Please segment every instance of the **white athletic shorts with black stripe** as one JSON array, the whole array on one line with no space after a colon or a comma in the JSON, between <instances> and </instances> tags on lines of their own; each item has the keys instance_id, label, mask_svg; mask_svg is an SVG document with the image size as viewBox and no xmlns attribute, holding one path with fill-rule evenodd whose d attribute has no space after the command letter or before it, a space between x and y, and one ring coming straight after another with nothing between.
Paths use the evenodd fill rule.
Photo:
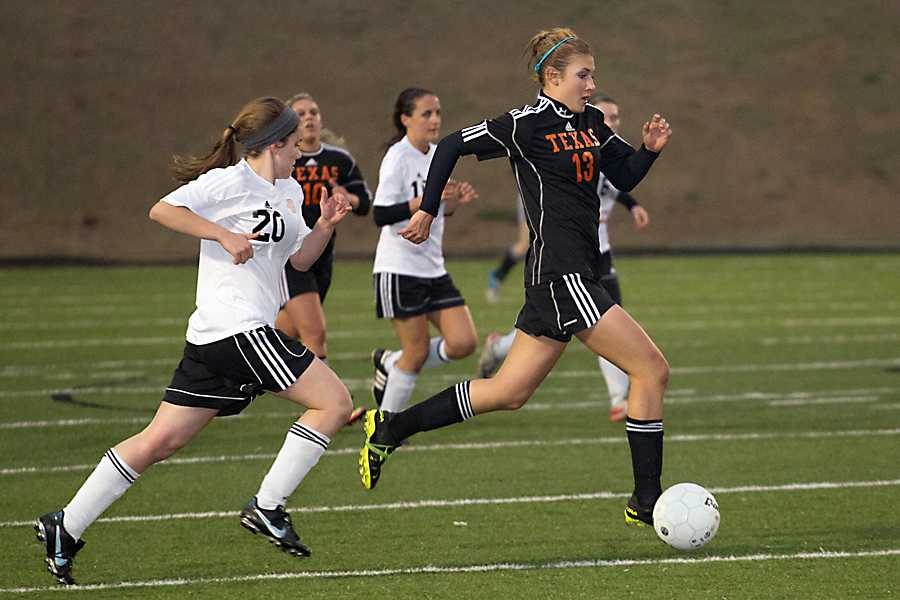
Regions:
<instances>
[{"instance_id":1,"label":"white athletic shorts with black stripe","mask_svg":"<svg viewBox=\"0 0 900 600\"><path fill-rule=\"evenodd\" d=\"M515 324L516 328L533 336L543 336L567 343L574 334L591 327L599 320L605 312L615 304L609 293L597 282L578 273L564 275L558 279L525 288L525 303L520 311Z\"/></svg>"},{"instance_id":2,"label":"white athletic shorts with black stripe","mask_svg":"<svg viewBox=\"0 0 900 600\"><path fill-rule=\"evenodd\" d=\"M204 345L186 344L183 357L175 372L171 383L166 389L164 401L177 405L219 409L218 417L237 414L244 410L255 397L266 391L280 392L294 383L313 361L315 355L299 342L268 326L264 326Z\"/></svg>"}]
</instances>

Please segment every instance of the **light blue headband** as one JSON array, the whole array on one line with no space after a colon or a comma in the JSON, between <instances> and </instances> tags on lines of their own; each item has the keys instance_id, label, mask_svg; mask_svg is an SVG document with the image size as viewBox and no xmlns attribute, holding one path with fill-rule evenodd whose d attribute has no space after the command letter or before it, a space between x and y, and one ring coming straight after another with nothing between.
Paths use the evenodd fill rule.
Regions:
<instances>
[{"instance_id":1,"label":"light blue headband","mask_svg":"<svg viewBox=\"0 0 900 600\"><path fill-rule=\"evenodd\" d=\"M571 40L576 39L576 36L570 36L561 40L554 45L547 51L543 55L539 61L535 64L534 69L535 73L539 74L541 66L548 57L558 48L565 43Z\"/></svg>"}]
</instances>

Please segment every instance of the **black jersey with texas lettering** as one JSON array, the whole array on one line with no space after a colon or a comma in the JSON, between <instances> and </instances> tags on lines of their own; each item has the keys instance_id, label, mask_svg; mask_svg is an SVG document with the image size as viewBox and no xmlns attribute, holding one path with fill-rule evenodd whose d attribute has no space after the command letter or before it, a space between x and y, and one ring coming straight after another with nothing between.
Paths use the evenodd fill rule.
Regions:
<instances>
[{"instance_id":1,"label":"black jersey with texas lettering","mask_svg":"<svg viewBox=\"0 0 900 600\"><path fill-rule=\"evenodd\" d=\"M566 274L579 273L594 280L599 280L600 251L598 245L599 199L597 193L598 179L605 174L620 190L629 191L644 177L657 155L643 147L637 151L605 125L602 111L589 104L583 113L573 113L563 104L541 93L534 104L507 112L494 119L488 119L450 135L439 144L428 175L422 209L432 214L436 213L441 191L459 156L474 154L481 160L508 156L524 206L530 241L525 270L525 287L559 279Z\"/></svg>"},{"instance_id":2,"label":"black jersey with texas lettering","mask_svg":"<svg viewBox=\"0 0 900 600\"><path fill-rule=\"evenodd\" d=\"M356 162L350 153L343 148L323 143L318 151L312 152L301 152L301 157L294 163L293 178L303 187L304 201L302 209L304 220L310 228L314 227L321 213L319 204L324 187L331 193L333 180L359 198L359 204L353 212L359 215L367 215L371 203L369 190Z\"/></svg>"}]
</instances>

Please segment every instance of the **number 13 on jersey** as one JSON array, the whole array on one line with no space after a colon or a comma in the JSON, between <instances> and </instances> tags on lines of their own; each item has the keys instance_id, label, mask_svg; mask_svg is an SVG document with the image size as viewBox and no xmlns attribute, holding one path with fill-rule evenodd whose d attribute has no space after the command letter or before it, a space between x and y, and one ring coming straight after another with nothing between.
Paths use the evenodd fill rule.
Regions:
<instances>
[{"instance_id":1,"label":"number 13 on jersey","mask_svg":"<svg viewBox=\"0 0 900 600\"><path fill-rule=\"evenodd\" d=\"M575 165L576 171L576 183L589 182L594 178L595 171L594 164L594 157L593 153L589 151L586 151L580 154L576 153L572 154L572 160Z\"/></svg>"}]
</instances>

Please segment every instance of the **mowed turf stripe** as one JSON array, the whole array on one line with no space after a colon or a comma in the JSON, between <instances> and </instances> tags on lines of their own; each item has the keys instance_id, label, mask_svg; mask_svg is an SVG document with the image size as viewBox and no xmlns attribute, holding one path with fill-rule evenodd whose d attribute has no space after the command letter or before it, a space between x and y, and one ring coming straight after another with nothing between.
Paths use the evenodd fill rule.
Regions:
<instances>
[{"instance_id":1,"label":"mowed turf stripe","mask_svg":"<svg viewBox=\"0 0 900 600\"><path fill-rule=\"evenodd\" d=\"M45 349L54 349L86 346L119 345L129 344L136 345L157 345L184 342L183 336L118 338L110 336L99 338L56 339L0 343L0 350ZM777 320L768 328L839 327L887 326L900 324L900 317L873 316L875 317L855 317L796 319L785 319ZM654 330L689 330L738 329L761 326L760 321L755 319L745 320L731 320L656 321L646 320L647 327ZM329 339L367 339L380 338L391 333L386 330L365 329L328 331Z\"/></svg>"},{"instance_id":2,"label":"mowed turf stripe","mask_svg":"<svg viewBox=\"0 0 900 600\"><path fill-rule=\"evenodd\" d=\"M696 390L691 388L677 389L666 391L665 405L705 402L720 402L753 400L762 401L815 401L823 399L844 398L857 402L863 402L859 398L880 397L900 392L899 387L880 387L817 391L813 392L801 391L776 393L764 392L750 392L735 394L696 395ZM0 429L37 429L91 425L126 424L149 423L150 416L112 417L107 418L91 417L44 420L35 420L0 422ZM519 410L535 411L568 410L582 408L608 408L608 402L603 400L561 401L543 402L539 400L532 400ZM260 413L246 412L230 417L228 422L258 419L284 418L295 414L289 411ZM555 386L537 393L541 396L576 395L584 391L580 388ZM288 402L283 406L290 407Z\"/></svg>"},{"instance_id":3,"label":"mowed turf stripe","mask_svg":"<svg viewBox=\"0 0 900 600\"><path fill-rule=\"evenodd\" d=\"M893 436L900 434L900 428L884 429L795 432L755 432L728 434L703 433L699 434L666 434L666 443L725 441L751 441L781 439L800 440L840 437ZM484 442L451 443L408 446L401 450L404 454L417 452L456 451L534 447L556 447L627 443L627 438L623 435L592 438L570 438L558 440L516 440ZM176 457L160 462L155 466L166 466L189 465L271 459L275 458L275 453L255 453L253 454L206 456L180 458ZM0 476L8 476L82 471L93 469L97 463L50 466L0 467ZM359 446L329 449L323 456L338 456L359 453Z\"/></svg>"},{"instance_id":4,"label":"mowed turf stripe","mask_svg":"<svg viewBox=\"0 0 900 600\"><path fill-rule=\"evenodd\" d=\"M719 366L715 365L688 367L674 367L669 371L674 375L698 375L716 373L809 371L847 369L874 367L900 367L900 357L892 357L845 361L831 361L788 363L757 363ZM44 396L62 392L88 394L141 394L161 391L165 383L160 383L158 387L144 385L136 387L128 386L88 387L79 388L69 387L0 391L0 399L13 399ZM590 370L554 370L547 379L573 379L588 378L595 379L600 376L599 368ZM342 382L350 389L368 389L371 384L370 378L342 378ZM434 378L443 382L456 382L465 376L458 374L444 374Z\"/></svg>"},{"instance_id":5,"label":"mowed turf stripe","mask_svg":"<svg viewBox=\"0 0 900 600\"><path fill-rule=\"evenodd\" d=\"M309 507L304 505L287 509L293 513L333 513L432 508L453 508L467 506L556 503L629 498L631 492L600 491L585 493L492 498L428 499L375 504L341 505ZM859 481L794 483L775 485L748 485L728 487L708 487L713 494L782 492L887 487L900 485L900 479ZM132 523L235 517L240 514L237 510L147 515L131 515L99 518L96 522L111 523L127 522ZM0 528L20 527L32 525L34 520L0 522Z\"/></svg>"},{"instance_id":6,"label":"mowed turf stripe","mask_svg":"<svg viewBox=\"0 0 900 600\"><path fill-rule=\"evenodd\" d=\"M674 565L697 565L720 563L870 558L900 555L900 547L878 550L854 551L825 551L784 554L718 555L693 558L689 557L646 559L597 559L527 563L508 562L453 566L428 565L420 567L334 571L309 571L270 573L227 577L162 579L138 581L125 581L107 584L93 584L64 587L59 586L8 588L0 588L0 593L25 594L39 592L59 592L96 591L114 589L167 587L298 579L324 579L363 578L414 575L489 573L511 571L559 570L596 568Z\"/></svg>"}]
</instances>

